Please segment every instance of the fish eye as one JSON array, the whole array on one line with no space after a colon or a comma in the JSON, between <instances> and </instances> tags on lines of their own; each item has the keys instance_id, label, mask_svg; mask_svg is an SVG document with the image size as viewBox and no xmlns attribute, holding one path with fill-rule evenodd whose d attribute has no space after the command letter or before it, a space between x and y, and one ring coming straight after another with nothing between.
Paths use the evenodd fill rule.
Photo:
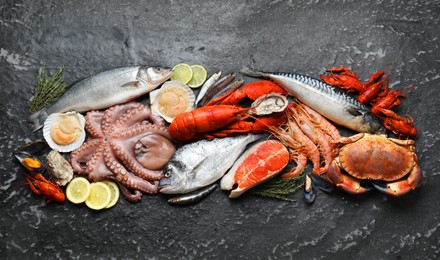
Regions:
<instances>
[{"instance_id":1,"label":"fish eye","mask_svg":"<svg viewBox=\"0 0 440 260\"><path fill-rule=\"evenodd\" d=\"M171 175L172 174L168 171L167 170L164 174L164 177L169 178Z\"/></svg>"},{"instance_id":2,"label":"fish eye","mask_svg":"<svg viewBox=\"0 0 440 260\"><path fill-rule=\"evenodd\" d=\"M162 70L162 68L158 67L156 67L153 69L157 72L161 72Z\"/></svg>"}]
</instances>

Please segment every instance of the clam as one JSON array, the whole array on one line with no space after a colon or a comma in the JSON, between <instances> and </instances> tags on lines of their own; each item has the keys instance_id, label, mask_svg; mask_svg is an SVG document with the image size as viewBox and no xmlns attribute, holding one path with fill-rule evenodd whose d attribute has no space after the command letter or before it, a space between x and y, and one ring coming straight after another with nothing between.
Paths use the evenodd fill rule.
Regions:
<instances>
[{"instance_id":1,"label":"clam","mask_svg":"<svg viewBox=\"0 0 440 260\"><path fill-rule=\"evenodd\" d=\"M182 83L178 81L169 81L164 83L160 89L150 92L150 100L152 112L154 115L158 115L164 118L167 122L171 123L176 116L185 112L190 111L194 108L195 96L193 92L189 87Z\"/></svg>"},{"instance_id":2,"label":"clam","mask_svg":"<svg viewBox=\"0 0 440 260\"><path fill-rule=\"evenodd\" d=\"M86 134L84 129L85 123L85 118L80 114L76 112L69 112L65 113L54 113L49 116L45 121L43 131L43 135L46 141L51 148L60 152L70 152L80 147L84 141Z\"/></svg>"},{"instance_id":3,"label":"clam","mask_svg":"<svg viewBox=\"0 0 440 260\"><path fill-rule=\"evenodd\" d=\"M45 172L45 167L43 162L47 153L51 150L47 143L43 141L38 141L36 142L30 143L18 148L14 151L14 155L23 166L31 173L37 174Z\"/></svg>"}]
</instances>

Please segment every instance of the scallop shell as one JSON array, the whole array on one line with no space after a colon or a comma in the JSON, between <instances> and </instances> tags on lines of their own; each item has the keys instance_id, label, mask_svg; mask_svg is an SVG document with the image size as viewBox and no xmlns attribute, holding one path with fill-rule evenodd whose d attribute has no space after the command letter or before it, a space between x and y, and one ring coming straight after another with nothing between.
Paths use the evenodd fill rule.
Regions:
<instances>
[{"instance_id":1,"label":"scallop shell","mask_svg":"<svg viewBox=\"0 0 440 260\"><path fill-rule=\"evenodd\" d=\"M189 87L182 83L178 81L169 81L164 83L160 89L150 92L150 99L151 107L153 115L158 115L164 118L167 122L171 123L177 115L194 109L195 96L193 91ZM178 105L173 106L165 104L160 100L164 95L170 95L170 97L175 99L174 101L179 101Z\"/></svg>"},{"instance_id":2,"label":"scallop shell","mask_svg":"<svg viewBox=\"0 0 440 260\"><path fill-rule=\"evenodd\" d=\"M85 117L80 114L76 112L68 112L66 113L54 113L49 116L46 120L44 124L43 130L43 134L44 138L48 144L51 148L60 152L70 152L80 147L83 143L85 141L86 133L84 129L85 125ZM62 115L74 115L78 117L81 127L82 127L80 135L76 139L75 141L71 143L66 145L62 145L55 143L50 134L53 124L57 122Z\"/></svg>"}]
</instances>

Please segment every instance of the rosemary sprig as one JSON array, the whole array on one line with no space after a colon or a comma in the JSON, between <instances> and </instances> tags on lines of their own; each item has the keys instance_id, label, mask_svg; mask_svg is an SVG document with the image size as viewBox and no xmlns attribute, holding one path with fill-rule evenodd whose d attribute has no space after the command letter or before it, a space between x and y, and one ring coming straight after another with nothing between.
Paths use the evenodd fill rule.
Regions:
<instances>
[{"instance_id":1,"label":"rosemary sprig","mask_svg":"<svg viewBox=\"0 0 440 260\"><path fill-rule=\"evenodd\" d=\"M46 79L46 74L45 70L46 68L46 64L44 64L42 69L40 75L37 85L36 84L34 95L30 102L29 109L30 112L35 112L40 110L48 106L62 95L67 89L68 84L64 83L63 77L64 65L56 72L53 76Z\"/></svg>"},{"instance_id":2,"label":"rosemary sprig","mask_svg":"<svg viewBox=\"0 0 440 260\"><path fill-rule=\"evenodd\" d=\"M252 194L263 197L277 199L290 202L295 202L296 200L288 197L288 196L297 192L303 185L304 173L296 177L285 179L278 177L267 182L261 185L256 187L250 191Z\"/></svg>"}]
</instances>

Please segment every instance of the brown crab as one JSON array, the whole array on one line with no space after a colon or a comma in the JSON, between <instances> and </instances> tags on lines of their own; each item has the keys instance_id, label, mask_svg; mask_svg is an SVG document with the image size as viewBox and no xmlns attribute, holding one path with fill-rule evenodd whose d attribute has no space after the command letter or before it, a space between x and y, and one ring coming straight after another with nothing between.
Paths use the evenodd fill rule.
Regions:
<instances>
[{"instance_id":1,"label":"brown crab","mask_svg":"<svg viewBox=\"0 0 440 260\"><path fill-rule=\"evenodd\" d=\"M376 135L360 133L350 137L343 137L337 142L336 157L333 161L327 173L328 179L338 187L350 193L356 194L363 193L369 190L361 185L361 180L370 180L375 188L383 192L393 196L400 196L422 185L422 173L417 161L417 157L413 140L404 140L388 138L384 135ZM381 186L376 181L385 181L386 187ZM340 172L342 168L346 173Z\"/></svg>"}]
</instances>

